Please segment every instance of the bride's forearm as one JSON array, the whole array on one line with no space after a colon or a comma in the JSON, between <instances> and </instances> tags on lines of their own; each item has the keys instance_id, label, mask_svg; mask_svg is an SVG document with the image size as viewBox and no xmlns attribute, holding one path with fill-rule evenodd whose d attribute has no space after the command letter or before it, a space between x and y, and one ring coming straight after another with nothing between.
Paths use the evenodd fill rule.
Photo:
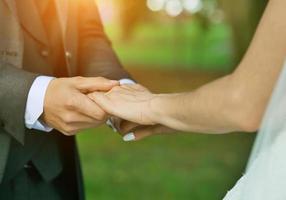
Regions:
<instances>
[{"instance_id":1,"label":"bride's forearm","mask_svg":"<svg viewBox=\"0 0 286 200\"><path fill-rule=\"evenodd\" d=\"M187 131L193 131L215 133L220 133L236 131L243 131L252 132L258 129L268 102L286 57L286 28L285 13L286 1L282 0L271 0L269 3L251 44L244 58L236 70L233 74L206 85L193 92L181 94L169 95L158 95L152 102L152 107L154 111L154 117L158 122L176 129Z\"/></svg>"},{"instance_id":2,"label":"bride's forearm","mask_svg":"<svg viewBox=\"0 0 286 200\"><path fill-rule=\"evenodd\" d=\"M207 133L225 133L235 131L253 131L257 128L257 123L251 120L249 115L250 110L242 105L241 99L242 95L239 90L233 90L232 81L232 76L227 76L204 86L193 92L176 94L166 94L156 95L151 104L151 109L153 110L153 114L152 118L159 123L177 130L186 131L193 131Z\"/></svg>"}]
</instances>

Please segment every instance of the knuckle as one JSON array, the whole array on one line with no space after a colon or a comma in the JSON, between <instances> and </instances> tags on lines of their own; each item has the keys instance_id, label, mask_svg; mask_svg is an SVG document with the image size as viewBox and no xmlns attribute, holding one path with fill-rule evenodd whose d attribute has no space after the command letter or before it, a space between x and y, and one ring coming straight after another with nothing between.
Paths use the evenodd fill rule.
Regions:
<instances>
[{"instance_id":1,"label":"knuckle","mask_svg":"<svg viewBox=\"0 0 286 200\"><path fill-rule=\"evenodd\" d=\"M97 120L102 121L106 120L107 118L107 114L103 111L98 111L96 115Z\"/></svg>"},{"instance_id":2,"label":"knuckle","mask_svg":"<svg viewBox=\"0 0 286 200\"><path fill-rule=\"evenodd\" d=\"M66 103L66 108L70 109L74 109L77 105L78 102L76 97L74 96L73 96L67 100Z\"/></svg>"},{"instance_id":3,"label":"knuckle","mask_svg":"<svg viewBox=\"0 0 286 200\"><path fill-rule=\"evenodd\" d=\"M70 100L67 100L66 104L66 108L71 109L73 109L75 107L74 102L72 99L68 99Z\"/></svg>"},{"instance_id":4,"label":"knuckle","mask_svg":"<svg viewBox=\"0 0 286 200\"><path fill-rule=\"evenodd\" d=\"M62 120L66 123L68 124L73 122L73 117L70 113L66 113L68 114L64 114L62 117Z\"/></svg>"},{"instance_id":5,"label":"knuckle","mask_svg":"<svg viewBox=\"0 0 286 200\"><path fill-rule=\"evenodd\" d=\"M62 130L64 135L71 136L75 135L75 131L72 127L67 124L64 124Z\"/></svg>"}]
</instances>

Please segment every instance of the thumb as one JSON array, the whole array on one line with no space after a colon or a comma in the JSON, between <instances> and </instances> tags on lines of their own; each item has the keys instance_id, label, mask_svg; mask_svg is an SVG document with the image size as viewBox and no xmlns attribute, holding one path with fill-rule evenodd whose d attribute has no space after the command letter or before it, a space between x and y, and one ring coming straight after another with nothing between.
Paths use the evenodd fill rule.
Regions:
<instances>
[{"instance_id":1,"label":"thumb","mask_svg":"<svg viewBox=\"0 0 286 200\"><path fill-rule=\"evenodd\" d=\"M105 91L105 92L110 90L114 87L119 85L119 81L111 80L101 77L93 77L89 78L79 77L75 79L76 88L82 92L83 93L89 93L97 91Z\"/></svg>"}]
</instances>

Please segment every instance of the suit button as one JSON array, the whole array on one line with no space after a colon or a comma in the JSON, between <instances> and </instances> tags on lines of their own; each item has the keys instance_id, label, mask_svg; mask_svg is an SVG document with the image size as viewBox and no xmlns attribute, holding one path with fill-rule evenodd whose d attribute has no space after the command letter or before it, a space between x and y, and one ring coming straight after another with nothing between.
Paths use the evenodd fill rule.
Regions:
<instances>
[{"instance_id":1,"label":"suit button","mask_svg":"<svg viewBox=\"0 0 286 200\"><path fill-rule=\"evenodd\" d=\"M23 167L25 168L23 169L31 169L33 167L29 164L25 164Z\"/></svg>"},{"instance_id":2,"label":"suit button","mask_svg":"<svg viewBox=\"0 0 286 200\"><path fill-rule=\"evenodd\" d=\"M65 55L67 59L71 59L72 58L72 54L68 51L67 52L66 50Z\"/></svg>"},{"instance_id":3,"label":"suit button","mask_svg":"<svg viewBox=\"0 0 286 200\"><path fill-rule=\"evenodd\" d=\"M48 50L42 50L41 53L42 56L45 57L49 56L49 54Z\"/></svg>"},{"instance_id":4,"label":"suit button","mask_svg":"<svg viewBox=\"0 0 286 200\"><path fill-rule=\"evenodd\" d=\"M30 161L23 166L25 170L26 169L32 169L33 167L33 165L31 161Z\"/></svg>"}]
</instances>

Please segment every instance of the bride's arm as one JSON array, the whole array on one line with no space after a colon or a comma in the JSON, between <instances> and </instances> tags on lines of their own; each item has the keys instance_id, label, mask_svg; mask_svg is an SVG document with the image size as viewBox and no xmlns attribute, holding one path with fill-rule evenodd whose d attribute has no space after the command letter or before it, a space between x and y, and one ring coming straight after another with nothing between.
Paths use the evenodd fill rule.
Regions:
<instances>
[{"instance_id":1,"label":"bride's arm","mask_svg":"<svg viewBox=\"0 0 286 200\"><path fill-rule=\"evenodd\" d=\"M156 115L156 119L161 123L177 129L188 131L196 131L217 133L236 131L243 131L252 132L258 129L267 104L286 57L286 0L270 0L268 5L252 42L244 58L235 72L228 76L206 85L191 93L172 95L162 95L154 101L154 107Z\"/></svg>"},{"instance_id":2,"label":"bride's arm","mask_svg":"<svg viewBox=\"0 0 286 200\"><path fill-rule=\"evenodd\" d=\"M265 109L286 57L286 0L270 0L253 40L244 58L234 73L206 85L193 92L181 94L173 94L151 95L143 94L138 98L136 93L128 94L128 90L133 90L127 88L123 91L118 87L114 93L111 92L108 100L95 95L94 98L100 104L112 114L121 115L122 118L127 117L129 121L140 122L146 124L150 122L155 124L158 123L178 130L214 133L225 133L235 131L241 131L252 132L258 130ZM120 93L124 101L120 101ZM134 119L132 113L137 113ZM143 97L146 95L150 97Z\"/></svg>"}]
</instances>

